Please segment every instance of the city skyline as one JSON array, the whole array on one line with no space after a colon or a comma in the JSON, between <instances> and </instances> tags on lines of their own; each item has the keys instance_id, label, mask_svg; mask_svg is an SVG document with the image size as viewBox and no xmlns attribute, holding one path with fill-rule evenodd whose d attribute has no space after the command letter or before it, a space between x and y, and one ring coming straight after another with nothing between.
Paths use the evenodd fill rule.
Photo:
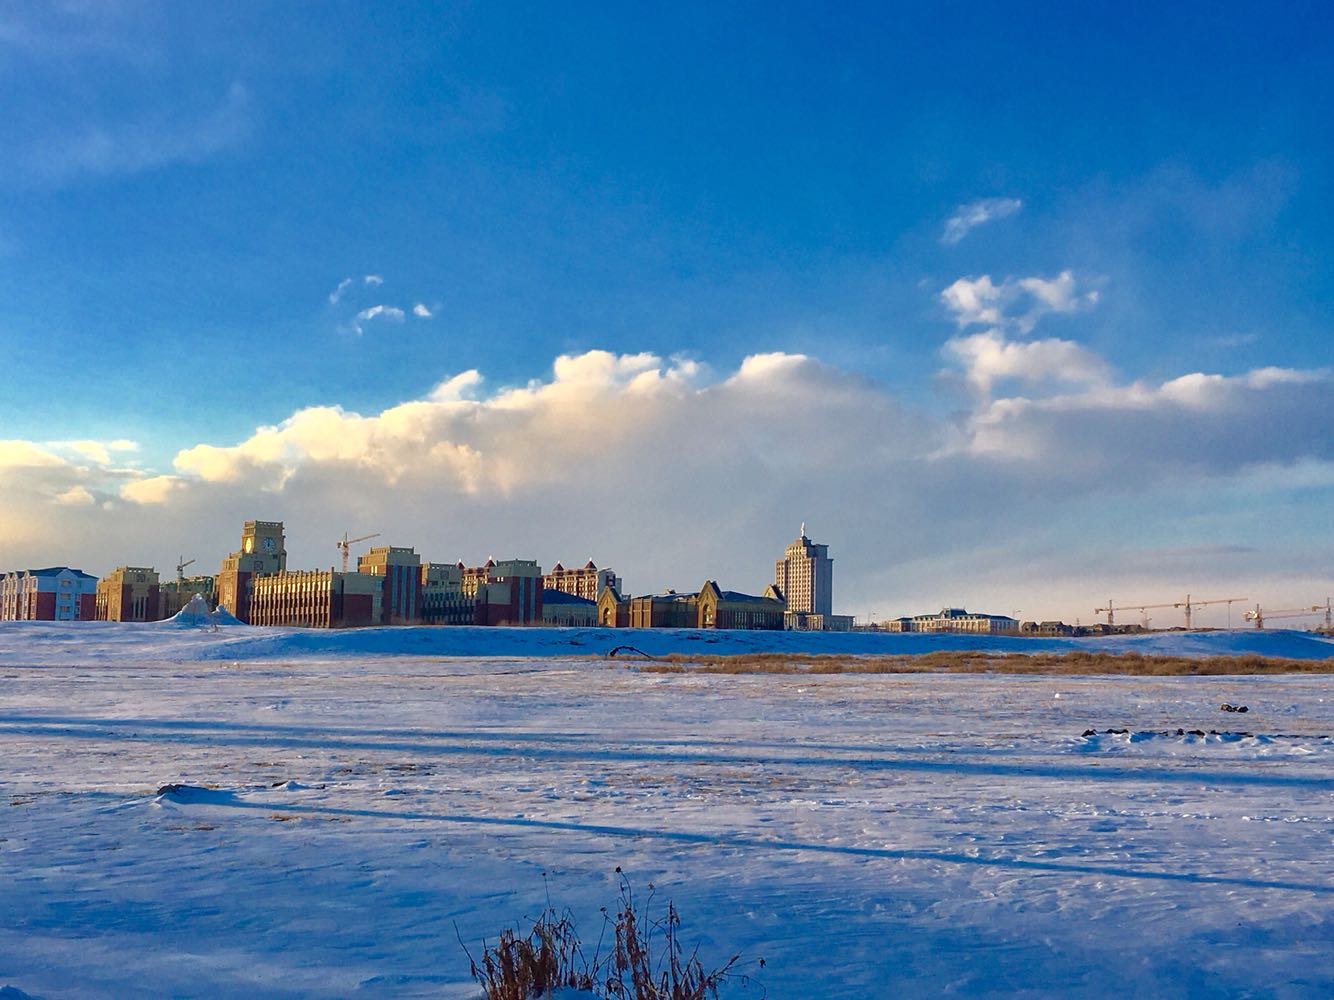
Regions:
<instances>
[{"instance_id":1,"label":"city skyline","mask_svg":"<svg viewBox=\"0 0 1334 1000\"><path fill-rule=\"evenodd\" d=\"M338 4L312 9L8 5L0 42L8 151L0 171L0 569L68 564L100 576L118 564L218 566L234 524L256 517L288 523L292 566L336 566L335 539L372 533L440 559L528 554L614 565L645 595L712 577L755 590L773 578L774 555L803 520L838 559L837 611L866 619L959 605L1019 617L1093 621L1095 607L1246 595L1273 608L1310 605L1334 591L1334 227L1331 44L1320 5L1219 4L1205 12L1128 15L1118 5L957 11L904 5L680 5L654 12ZM1222 624L1218 606L1200 612L1199 625Z\"/></svg>"}]
</instances>

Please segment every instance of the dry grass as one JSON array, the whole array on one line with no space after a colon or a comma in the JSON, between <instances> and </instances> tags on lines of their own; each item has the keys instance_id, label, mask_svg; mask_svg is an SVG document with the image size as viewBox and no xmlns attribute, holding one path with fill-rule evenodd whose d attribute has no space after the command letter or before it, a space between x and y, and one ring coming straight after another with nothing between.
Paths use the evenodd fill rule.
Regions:
<instances>
[{"instance_id":1,"label":"dry grass","mask_svg":"<svg viewBox=\"0 0 1334 1000\"><path fill-rule=\"evenodd\" d=\"M768 653L702 656L673 655L658 661L634 664L638 671L656 673L777 674L819 675L828 674L984 673L1072 675L1106 674L1139 676L1334 673L1334 660L1300 660L1248 655L1196 657L1077 651L1057 653L1014 654L983 651L943 651L912 655L824 655Z\"/></svg>"},{"instance_id":2,"label":"dry grass","mask_svg":"<svg viewBox=\"0 0 1334 1000\"><path fill-rule=\"evenodd\" d=\"M588 993L593 1000L709 1000L718 996L718 987L730 978L747 979L732 972L739 955L712 972L705 970L694 951L687 955L680 938L681 919L673 904L668 902L660 918L652 918L653 886L644 904L636 904L632 888L618 866L617 874L621 876L619 909L614 918L604 909L604 929L591 958L584 954L572 917L547 906L526 935L510 927L502 931L496 946L485 945L480 963L468 953L471 973L482 987L486 1000L536 1000L563 988ZM600 951L608 926L612 929L611 953L604 957Z\"/></svg>"}]
</instances>

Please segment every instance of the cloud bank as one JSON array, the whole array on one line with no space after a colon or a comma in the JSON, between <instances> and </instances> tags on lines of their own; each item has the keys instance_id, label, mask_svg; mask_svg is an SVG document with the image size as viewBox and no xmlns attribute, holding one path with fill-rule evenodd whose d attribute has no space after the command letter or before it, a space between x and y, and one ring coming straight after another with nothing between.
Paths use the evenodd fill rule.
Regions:
<instances>
[{"instance_id":1,"label":"cloud bank","mask_svg":"<svg viewBox=\"0 0 1334 1000\"><path fill-rule=\"evenodd\" d=\"M557 357L547 375L523 385L490 387L478 370L450 375L421 397L366 415L335 406L309 406L232 444L202 443L180 450L167 473L120 468L110 443L0 441L0 510L31 512L21 528L11 512L9 564L82 559L96 573L122 562L166 563L186 546L207 565L227 552L245 517L285 519L293 566L332 565L334 540L346 530L377 530L437 561L523 554L547 563L591 557L619 568L633 592L697 585L708 574L737 589L761 590L777 554L804 520L837 558L840 602L861 613L920 610L937 602L1047 600L1046 614L1064 613L1052 563L1080 530L1087 550L1103 552L1105 575L1076 585L1100 593L1108 576L1140 572L1145 561L1123 565L1124 544L1089 526L1120 512L1183 501L1217 523L1171 533L1172 572L1264 567L1265 557L1237 551L1235 507L1257 490L1334 491L1334 381L1328 372L1268 368L1234 376L1193 373L1162 381L1117 382L1110 366L1080 346L1061 340L1013 342L993 331L952 339L944 354L951 367L984 391L964 414L936 415L909 409L882 385L798 353L756 354L721 374L691 358L595 351ZM1066 551L1064 566L1092 572Z\"/></svg>"}]
</instances>

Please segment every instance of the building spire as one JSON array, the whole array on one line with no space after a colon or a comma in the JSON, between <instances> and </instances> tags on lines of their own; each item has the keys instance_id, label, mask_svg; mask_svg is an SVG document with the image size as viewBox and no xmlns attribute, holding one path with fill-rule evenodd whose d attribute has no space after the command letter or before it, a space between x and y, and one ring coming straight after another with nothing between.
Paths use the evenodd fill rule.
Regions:
<instances>
[{"instance_id":1,"label":"building spire","mask_svg":"<svg viewBox=\"0 0 1334 1000\"><path fill-rule=\"evenodd\" d=\"M804 538L806 537L805 522L803 521L800 528L800 536L798 537Z\"/></svg>"}]
</instances>

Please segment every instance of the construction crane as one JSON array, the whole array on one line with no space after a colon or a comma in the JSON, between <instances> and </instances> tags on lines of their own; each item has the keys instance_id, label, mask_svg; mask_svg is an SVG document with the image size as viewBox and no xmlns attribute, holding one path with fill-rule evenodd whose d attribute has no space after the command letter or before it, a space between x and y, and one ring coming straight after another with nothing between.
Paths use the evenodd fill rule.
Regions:
<instances>
[{"instance_id":1,"label":"construction crane","mask_svg":"<svg viewBox=\"0 0 1334 1000\"><path fill-rule=\"evenodd\" d=\"M350 545L373 538L379 537L380 533L374 533L356 538L349 539L346 531L343 538L336 541L336 546L341 552L341 568L343 573L348 572Z\"/></svg>"},{"instance_id":2,"label":"construction crane","mask_svg":"<svg viewBox=\"0 0 1334 1000\"><path fill-rule=\"evenodd\" d=\"M197 560L193 558L188 561L184 561L183 556L178 556L178 562L176 566L176 580L178 593L183 584L184 578L184 570Z\"/></svg>"},{"instance_id":3,"label":"construction crane","mask_svg":"<svg viewBox=\"0 0 1334 1000\"><path fill-rule=\"evenodd\" d=\"M1161 608L1175 608L1181 605L1173 603L1161 603L1158 604L1122 605L1118 610L1125 611L1139 610L1147 623L1147 610ZM1107 614L1107 623L1110 627L1115 624L1114 615L1116 610L1111 599L1107 599L1107 607L1095 609L1094 614Z\"/></svg>"},{"instance_id":4,"label":"construction crane","mask_svg":"<svg viewBox=\"0 0 1334 1000\"><path fill-rule=\"evenodd\" d=\"M1326 628L1331 625L1331 603L1328 597L1326 603L1323 607L1318 604L1296 609L1263 610L1258 603L1254 610L1245 612L1244 618L1249 621L1254 621L1256 629L1264 629L1265 620L1308 617L1324 612Z\"/></svg>"},{"instance_id":5,"label":"construction crane","mask_svg":"<svg viewBox=\"0 0 1334 1000\"><path fill-rule=\"evenodd\" d=\"M1184 609L1185 626L1188 631L1193 627L1192 620L1193 609L1214 604L1227 604L1230 624L1230 612L1231 604L1249 600L1245 597L1201 600L1193 600L1188 593L1183 601L1166 603L1133 605L1122 605L1119 610L1126 611L1140 611L1147 623L1147 610L1162 608ZM1106 614L1108 626L1115 625L1114 617L1115 609L1110 598L1105 608L1095 609L1095 614Z\"/></svg>"}]
</instances>

